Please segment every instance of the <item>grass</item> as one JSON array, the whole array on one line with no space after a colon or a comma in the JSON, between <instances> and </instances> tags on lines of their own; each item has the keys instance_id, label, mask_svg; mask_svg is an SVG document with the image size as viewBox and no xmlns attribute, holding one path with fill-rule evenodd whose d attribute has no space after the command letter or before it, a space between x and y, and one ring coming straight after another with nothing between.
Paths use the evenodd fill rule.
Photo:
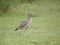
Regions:
<instances>
[{"instance_id":1,"label":"grass","mask_svg":"<svg viewBox=\"0 0 60 45\"><path fill-rule=\"evenodd\" d=\"M60 45L60 4L57 3L52 1L53 2L47 1L41 1L41 3L39 4L28 4L24 3L26 4L22 4L15 6L15 7L11 5L10 11L9 11L3 15L5 15L6 16L0 17L0 45ZM32 26L28 28L27 32L24 32L24 30L20 31L22 30L14 31L14 30L17 26L20 22L21 23L22 20L26 18L24 17L28 16L26 14L31 12L37 15L37 17L35 18L33 18L33 22Z\"/></svg>"}]
</instances>

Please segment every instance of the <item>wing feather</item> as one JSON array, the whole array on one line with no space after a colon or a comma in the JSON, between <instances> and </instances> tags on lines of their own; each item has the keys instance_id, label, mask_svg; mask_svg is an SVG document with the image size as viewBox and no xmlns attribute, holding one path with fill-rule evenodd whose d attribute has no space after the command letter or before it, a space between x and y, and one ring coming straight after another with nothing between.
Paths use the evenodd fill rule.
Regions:
<instances>
[{"instance_id":1,"label":"wing feather","mask_svg":"<svg viewBox=\"0 0 60 45\"><path fill-rule=\"evenodd\" d=\"M22 21L22 24L21 22L20 27L23 27L27 25L28 21Z\"/></svg>"}]
</instances>

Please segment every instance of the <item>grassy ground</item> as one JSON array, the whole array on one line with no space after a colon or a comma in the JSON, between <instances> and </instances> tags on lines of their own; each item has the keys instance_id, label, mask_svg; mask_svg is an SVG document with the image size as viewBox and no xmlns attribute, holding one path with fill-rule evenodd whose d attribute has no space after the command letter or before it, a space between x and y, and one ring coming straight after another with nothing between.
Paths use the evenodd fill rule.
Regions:
<instances>
[{"instance_id":1,"label":"grassy ground","mask_svg":"<svg viewBox=\"0 0 60 45\"><path fill-rule=\"evenodd\" d=\"M58 3L56 2L58 1L41 1L39 5L39 3L37 4L20 4L16 6L15 7L11 5L10 11L9 11L5 14L3 14L7 16L0 17L0 45L60 45L60 4ZM27 32L23 32L25 31L23 30L14 31L14 30L17 26L20 22L21 23L22 20L26 18L24 17L28 16L25 14L29 13L31 12L37 15L37 17L35 18L33 18L33 22L32 26L28 28Z\"/></svg>"}]
</instances>

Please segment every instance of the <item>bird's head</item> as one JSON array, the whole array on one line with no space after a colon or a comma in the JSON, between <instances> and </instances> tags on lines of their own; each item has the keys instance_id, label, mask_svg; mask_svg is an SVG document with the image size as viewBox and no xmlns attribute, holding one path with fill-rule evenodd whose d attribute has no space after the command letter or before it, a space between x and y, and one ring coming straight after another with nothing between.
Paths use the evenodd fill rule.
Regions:
<instances>
[{"instance_id":1,"label":"bird's head","mask_svg":"<svg viewBox=\"0 0 60 45\"><path fill-rule=\"evenodd\" d=\"M29 12L28 17L36 17L36 15L30 13Z\"/></svg>"}]
</instances>

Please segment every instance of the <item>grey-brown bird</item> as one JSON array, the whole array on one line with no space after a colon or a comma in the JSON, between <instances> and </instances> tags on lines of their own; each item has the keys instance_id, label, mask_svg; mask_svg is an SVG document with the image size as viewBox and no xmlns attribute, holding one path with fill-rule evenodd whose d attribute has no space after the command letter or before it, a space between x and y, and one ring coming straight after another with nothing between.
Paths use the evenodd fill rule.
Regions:
<instances>
[{"instance_id":1,"label":"grey-brown bird","mask_svg":"<svg viewBox=\"0 0 60 45\"><path fill-rule=\"evenodd\" d=\"M28 14L27 17L27 19L23 21L22 22L15 30L16 31L19 29L28 28L32 23L32 17L36 17L36 15L30 14Z\"/></svg>"}]
</instances>

